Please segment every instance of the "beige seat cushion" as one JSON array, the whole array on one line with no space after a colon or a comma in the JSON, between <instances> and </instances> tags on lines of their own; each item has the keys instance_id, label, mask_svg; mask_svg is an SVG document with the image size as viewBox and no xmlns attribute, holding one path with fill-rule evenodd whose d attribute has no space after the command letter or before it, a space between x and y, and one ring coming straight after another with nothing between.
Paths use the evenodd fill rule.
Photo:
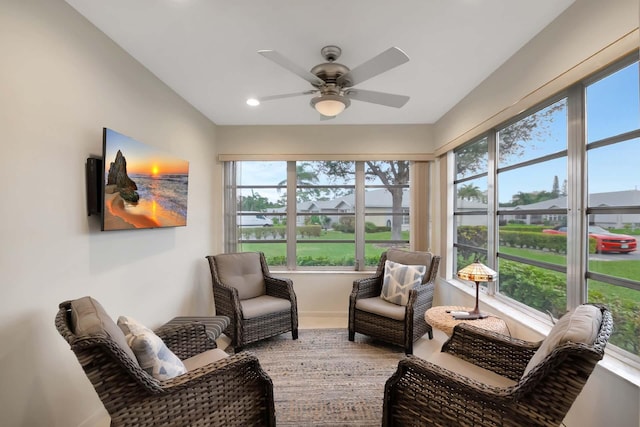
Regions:
<instances>
[{"instance_id":1,"label":"beige seat cushion","mask_svg":"<svg viewBox=\"0 0 640 427\"><path fill-rule=\"evenodd\" d=\"M186 359L182 361L188 371L192 371L198 368L217 361L222 359L228 357L227 353L220 349L216 348L198 354L192 357Z\"/></svg>"},{"instance_id":2,"label":"beige seat cushion","mask_svg":"<svg viewBox=\"0 0 640 427\"><path fill-rule=\"evenodd\" d=\"M465 377L473 379L481 383L497 387L510 387L516 385L516 382L506 377L501 376L487 369L482 368L448 353L442 352L436 352L427 359L430 362Z\"/></svg>"},{"instance_id":3,"label":"beige seat cushion","mask_svg":"<svg viewBox=\"0 0 640 427\"><path fill-rule=\"evenodd\" d=\"M600 309L592 305L580 305L574 310L561 317L553 327L536 352L530 360L525 369L523 376L541 362L558 346L568 342L592 344L598 335L602 319L602 313Z\"/></svg>"},{"instance_id":4,"label":"beige seat cushion","mask_svg":"<svg viewBox=\"0 0 640 427\"><path fill-rule=\"evenodd\" d=\"M240 299L243 300L257 297L266 293L266 288L260 260L260 254L253 252L240 253L221 254L214 257L219 277L222 283L228 286L236 288Z\"/></svg>"},{"instance_id":5,"label":"beige seat cushion","mask_svg":"<svg viewBox=\"0 0 640 427\"><path fill-rule=\"evenodd\" d=\"M406 307L404 306L391 303L378 296L377 297L367 298L357 300L355 305L356 309L400 321L403 321L405 317Z\"/></svg>"},{"instance_id":6,"label":"beige seat cushion","mask_svg":"<svg viewBox=\"0 0 640 427\"><path fill-rule=\"evenodd\" d=\"M135 355L127 343L125 336L123 332L106 312L99 302L88 296L71 301L71 311L72 331L79 337L94 337L109 338L114 342L136 363L138 363Z\"/></svg>"},{"instance_id":7,"label":"beige seat cushion","mask_svg":"<svg viewBox=\"0 0 640 427\"><path fill-rule=\"evenodd\" d=\"M245 319L251 319L274 313L291 310L291 301L284 299L266 295L264 295L253 298L240 301L242 307L243 317Z\"/></svg>"}]
</instances>

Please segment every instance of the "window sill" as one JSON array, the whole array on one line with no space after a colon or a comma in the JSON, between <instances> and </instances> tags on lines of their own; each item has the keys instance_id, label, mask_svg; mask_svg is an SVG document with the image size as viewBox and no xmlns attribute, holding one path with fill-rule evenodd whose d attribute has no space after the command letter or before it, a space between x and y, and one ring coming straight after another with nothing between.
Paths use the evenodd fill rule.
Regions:
<instances>
[{"instance_id":1,"label":"window sill","mask_svg":"<svg viewBox=\"0 0 640 427\"><path fill-rule=\"evenodd\" d=\"M311 274L316 275L320 274L343 275L371 275L375 274L376 270L375 269L371 270L358 271L352 270L276 270L270 269L270 273L274 275L282 274L293 275L307 275Z\"/></svg>"}]
</instances>

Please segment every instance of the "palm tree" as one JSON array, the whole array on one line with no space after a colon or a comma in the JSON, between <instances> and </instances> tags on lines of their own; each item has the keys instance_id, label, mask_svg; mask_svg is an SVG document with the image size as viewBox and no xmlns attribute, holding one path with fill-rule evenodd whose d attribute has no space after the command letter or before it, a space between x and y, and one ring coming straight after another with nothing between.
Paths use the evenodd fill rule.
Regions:
<instances>
[{"instance_id":1,"label":"palm tree","mask_svg":"<svg viewBox=\"0 0 640 427\"><path fill-rule=\"evenodd\" d=\"M484 198L484 194L475 184L469 183L470 184L465 184L459 187L457 193L458 197L462 199L471 200L476 200L482 202Z\"/></svg>"}]
</instances>

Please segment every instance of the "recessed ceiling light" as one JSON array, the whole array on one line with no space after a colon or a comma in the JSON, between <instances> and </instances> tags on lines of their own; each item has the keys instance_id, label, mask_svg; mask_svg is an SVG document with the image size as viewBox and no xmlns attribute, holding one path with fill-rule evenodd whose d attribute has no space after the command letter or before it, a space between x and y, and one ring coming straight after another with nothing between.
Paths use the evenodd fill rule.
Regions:
<instances>
[{"instance_id":1,"label":"recessed ceiling light","mask_svg":"<svg viewBox=\"0 0 640 427\"><path fill-rule=\"evenodd\" d=\"M246 102L248 106L256 106L260 105L260 101L258 99L252 98L248 98Z\"/></svg>"}]
</instances>

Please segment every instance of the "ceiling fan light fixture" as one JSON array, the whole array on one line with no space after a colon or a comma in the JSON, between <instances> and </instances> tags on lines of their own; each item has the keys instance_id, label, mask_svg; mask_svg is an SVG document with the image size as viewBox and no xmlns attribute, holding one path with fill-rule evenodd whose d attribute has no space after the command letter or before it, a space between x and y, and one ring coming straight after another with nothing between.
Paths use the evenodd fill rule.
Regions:
<instances>
[{"instance_id":1,"label":"ceiling fan light fixture","mask_svg":"<svg viewBox=\"0 0 640 427\"><path fill-rule=\"evenodd\" d=\"M315 109L322 115L328 117L332 117L336 116L345 110L350 104L350 100L344 96L329 94L325 94L312 98L310 104Z\"/></svg>"},{"instance_id":2,"label":"ceiling fan light fixture","mask_svg":"<svg viewBox=\"0 0 640 427\"><path fill-rule=\"evenodd\" d=\"M248 100L247 98L246 104L250 106L256 106L260 105L260 101L258 99L254 98L249 98Z\"/></svg>"}]
</instances>

